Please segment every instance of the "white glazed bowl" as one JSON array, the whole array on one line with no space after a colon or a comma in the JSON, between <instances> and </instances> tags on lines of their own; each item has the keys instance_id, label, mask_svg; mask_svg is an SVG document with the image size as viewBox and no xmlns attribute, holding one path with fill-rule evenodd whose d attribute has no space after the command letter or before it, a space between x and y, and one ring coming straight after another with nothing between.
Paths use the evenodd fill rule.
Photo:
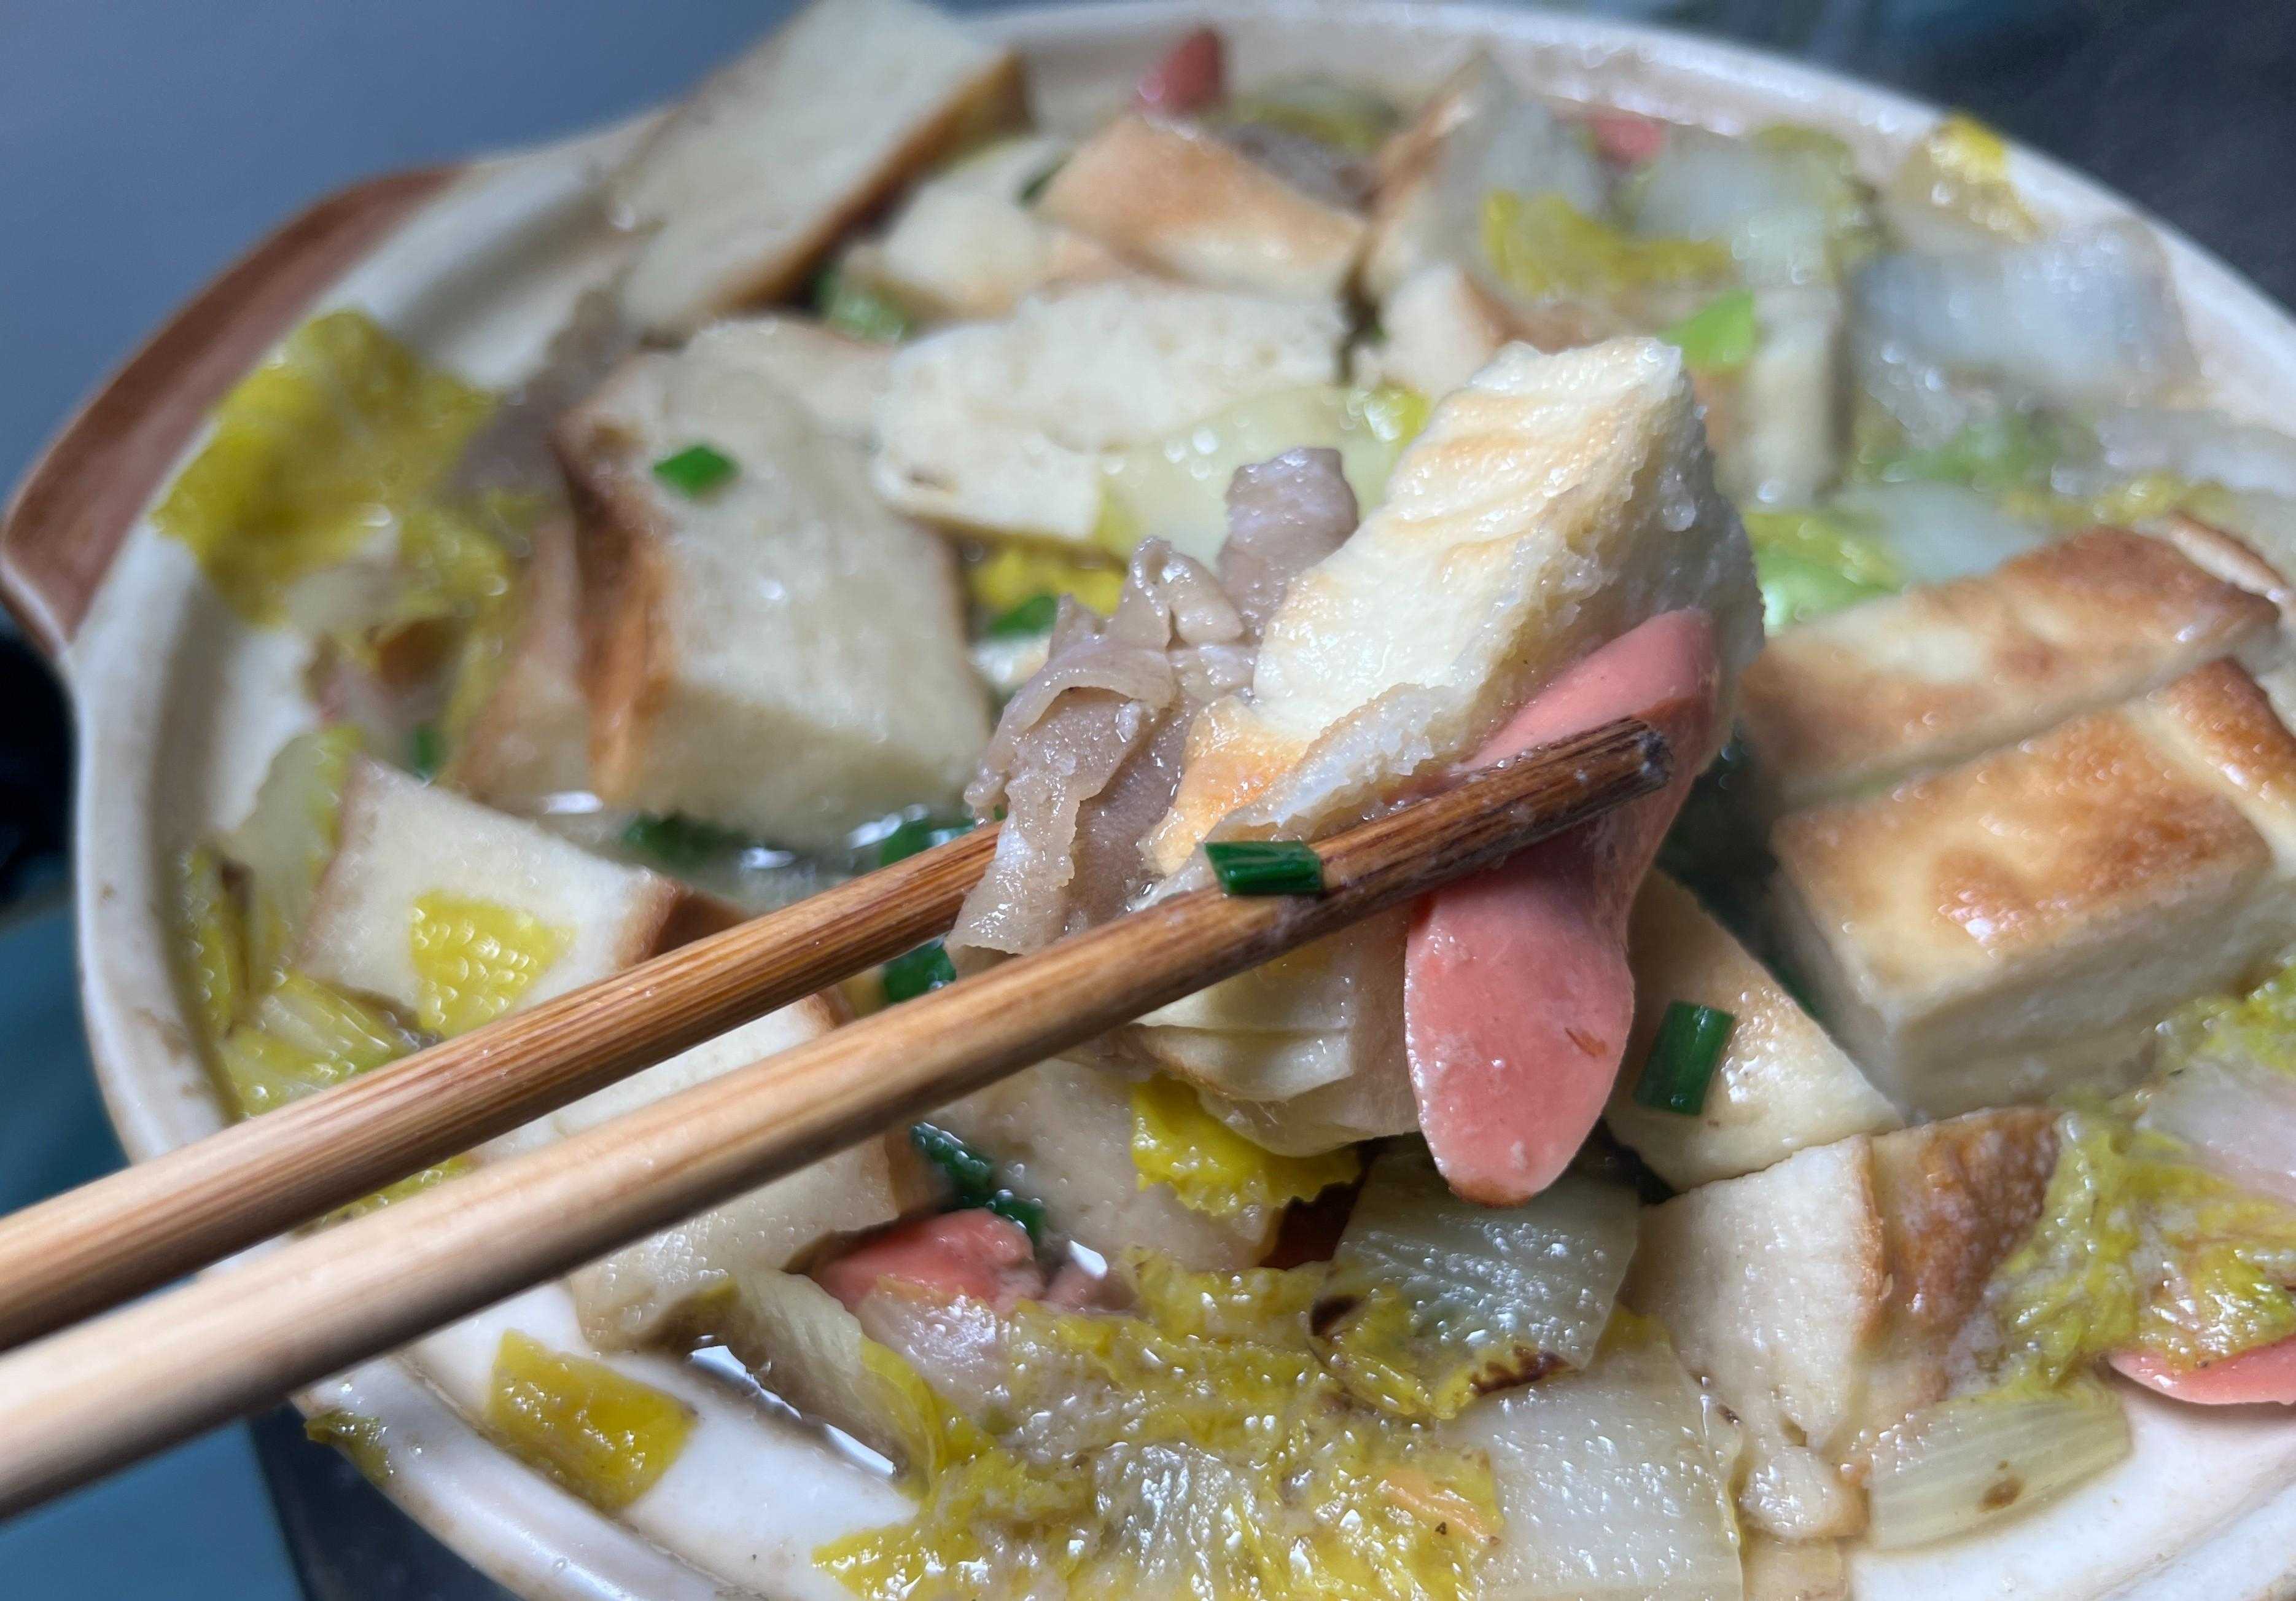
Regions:
<instances>
[{"instance_id":1,"label":"white glazed bowl","mask_svg":"<svg viewBox=\"0 0 2296 1601\"><path fill-rule=\"evenodd\" d=\"M97 1071L124 1145L139 1159L213 1131L221 1121L168 973L164 917L167 863L185 842L240 816L275 744L308 720L293 638L245 629L214 598L182 547L155 537L144 513L175 465L199 445L206 407L289 327L317 305L356 304L474 380L506 382L529 365L577 292L611 270L619 250L594 202L600 176L638 130L636 124L537 150L365 185L314 207L202 293L93 399L24 481L0 531L0 587L64 670L78 714L78 913L85 1004ZM609 1520L500 1455L462 1420L507 1322L562 1344L574 1339L570 1301L548 1285L301 1397L307 1408L345 1407L386 1422L392 1497L453 1548L521 1595L538 1598L840 1595L803 1561L819 1539L898 1512L891 1492L670 1361L638 1358L632 1366L707 1407L693 1448L622 1521ZM1877 175L1938 115L1931 107L1804 67L1688 37L1527 10L1378 0L1282 0L1182 9L1142 1L995 12L973 23L1023 48L1047 119L1074 123L1114 103L1133 75L1193 20L1221 22L1241 79L1323 68L1406 89L1424 88L1478 42L1540 90L1737 131L1786 119L1834 129ZM2132 1394L2136 1454L2117 1472L1981 1542L1856 1561L1859 1601L1959 1601L1964 1597L2251 1601L2296 1596L2296 1422L2277 1409L2199 1412ZM2263 419L2296 417L2296 322L2237 275L2175 233L2160 227L2210 384L2226 409ZM2033 203L2067 221L2131 214L2127 204L2052 161L2019 151L2013 173Z\"/></svg>"}]
</instances>

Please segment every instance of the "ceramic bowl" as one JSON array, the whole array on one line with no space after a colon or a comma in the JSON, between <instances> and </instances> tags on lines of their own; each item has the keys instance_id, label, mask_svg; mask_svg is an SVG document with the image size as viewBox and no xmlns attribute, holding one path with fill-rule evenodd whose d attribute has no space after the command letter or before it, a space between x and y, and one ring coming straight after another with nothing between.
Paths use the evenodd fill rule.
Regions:
<instances>
[{"instance_id":1,"label":"ceramic bowl","mask_svg":"<svg viewBox=\"0 0 2296 1601\"><path fill-rule=\"evenodd\" d=\"M366 183L322 201L272 235L187 305L74 417L20 487L0 532L0 583L26 627L53 654L70 688L80 731L77 825L78 930L87 1027L107 1104L128 1154L140 1159L213 1131L221 1121L168 971L164 915L167 863L186 842L240 817L275 746L309 720L296 640L240 625L208 589L183 547L156 537L145 513L172 472L202 440L207 409L291 326L317 308L359 305L430 354L484 383L518 378L580 290L611 273L622 249L595 202L601 177L644 125L644 120L550 146ZM344 1407L384 1421L393 1498L477 1565L527 1597L701 1601L736 1593L833 1601L843 1593L808 1569L805 1554L824 1538L899 1514L897 1495L704 1370L654 1358L630 1366L704 1408L693 1444L658 1487L617 1520L600 1515L496 1451L464 1423L504 1326L571 1343L571 1302L547 1285L308 1392L306 1408ZM1543 92L1740 131L1784 119L1833 128L1877 175L1933 121L1935 109L1813 70L1702 39L1533 11L1478 5L1269 0L1251 6L1064 5L991 13L973 24L1022 48L1047 122L1078 122L1115 104L1132 76L1191 21L1209 16L1226 29L1241 79L1315 69L1423 89L1478 43ZM2133 1597L2150 1601L2258 1601L2296 1594L2296 1429L2282 1413L2194 1412L2132 1395L2136 1452L2119 1470L1985 1539L1941 1549L1857 1558L1860 1601ZM2260 420L2296 417L2296 323L2237 275L2169 229L2160 232L2218 403ZM2020 150L2013 175L2034 204L2068 222L2132 214L2128 205L2062 167Z\"/></svg>"}]
</instances>

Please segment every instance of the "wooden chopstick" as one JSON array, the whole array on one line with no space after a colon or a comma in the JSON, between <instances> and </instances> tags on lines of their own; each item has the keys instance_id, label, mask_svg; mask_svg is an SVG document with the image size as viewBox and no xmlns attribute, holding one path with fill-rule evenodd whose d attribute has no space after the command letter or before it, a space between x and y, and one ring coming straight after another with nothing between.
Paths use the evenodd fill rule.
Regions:
<instances>
[{"instance_id":1,"label":"wooden chopstick","mask_svg":"<svg viewBox=\"0 0 2296 1601\"><path fill-rule=\"evenodd\" d=\"M1664 741L1646 725L1627 718L1525 756L1319 844L1328 889L1318 897L1233 898L1212 889L1181 894L543 1148L497 1164L0 1357L0 1515L268 1401L1066 1048L1159 1006L1499 859L1531 842L1663 785L1669 766Z\"/></svg>"},{"instance_id":2,"label":"wooden chopstick","mask_svg":"<svg viewBox=\"0 0 2296 1601\"><path fill-rule=\"evenodd\" d=\"M0 1219L0 1349L18 1343L142 1293L482 1143L627 1075L906 950L946 929L994 853L994 824L782 909L693 941L634 967Z\"/></svg>"}]
</instances>

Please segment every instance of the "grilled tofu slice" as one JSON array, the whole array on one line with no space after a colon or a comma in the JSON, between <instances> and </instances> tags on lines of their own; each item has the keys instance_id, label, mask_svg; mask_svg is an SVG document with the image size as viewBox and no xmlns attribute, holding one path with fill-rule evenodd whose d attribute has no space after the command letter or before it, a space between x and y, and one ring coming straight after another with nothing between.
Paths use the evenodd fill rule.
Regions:
<instances>
[{"instance_id":1,"label":"grilled tofu slice","mask_svg":"<svg viewBox=\"0 0 2296 1601\"><path fill-rule=\"evenodd\" d=\"M788 846L832 849L857 824L911 804L953 804L988 738L987 707L966 654L958 589L947 549L933 536L886 510L870 491L861 450L824 431L751 353L747 333L632 358L561 425L557 441L586 521L586 588L591 596L592 765L596 792L615 804L702 819ZM652 464L701 443L734 463L732 477L697 494L683 493L659 479Z\"/></svg>"},{"instance_id":2,"label":"grilled tofu slice","mask_svg":"<svg viewBox=\"0 0 2296 1601\"><path fill-rule=\"evenodd\" d=\"M2216 661L2125 706L2074 719L2022 743L1868 798L1791 813L1769 834L1779 865L1771 907L1779 939L1835 1035L1890 1096L1931 1115L2041 1096L2078 1085L2110 1090L2124 1081L2155 1021L2186 997L2234 986L2296 935L2296 743L2255 682L2234 662Z\"/></svg>"},{"instance_id":3,"label":"grilled tofu slice","mask_svg":"<svg viewBox=\"0 0 2296 1601\"><path fill-rule=\"evenodd\" d=\"M363 756L347 765L335 850L321 874L289 965L320 980L388 999L441 1033L425 1016L442 1004L439 975L469 983L452 924L476 902L482 920L506 920L527 932L534 948L524 960L474 981L512 1012L596 980L733 919L731 909L655 873L596 858L522 818L512 817ZM439 967L428 967L416 952L425 930L441 939Z\"/></svg>"},{"instance_id":4,"label":"grilled tofu slice","mask_svg":"<svg viewBox=\"0 0 2296 1601\"><path fill-rule=\"evenodd\" d=\"M871 285L911 313L928 321L994 318L1007 315L1029 295L1052 285L1125 275L1134 270L1099 242L1047 218L1029 199L1030 190L1065 159L1069 145L1048 135L1026 135L1003 141L914 185L881 238L858 242L840 262L840 273Z\"/></svg>"},{"instance_id":5,"label":"grilled tofu slice","mask_svg":"<svg viewBox=\"0 0 2296 1601\"><path fill-rule=\"evenodd\" d=\"M840 233L934 160L1025 117L1021 67L1011 49L986 44L916 0L817 0L709 80L654 130L611 184L615 203L650 234L621 289L624 311L633 323L656 334L681 334L730 309L785 296L797 288Z\"/></svg>"},{"instance_id":6,"label":"grilled tofu slice","mask_svg":"<svg viewBox=\"0 0 2296 1601\"><path fill-rule=\"evenodd\" d=\"M1467 386L1446 398L1391 474L1386 499L1336 553L1294 579L1267 628L1250 687L1208 706L1191 727L1176 802L1143 848L1159 873L1177 873L1215 826L1306 836L1392 793L1402 781L1465 759L1517 708L1576 660L1660 612L1699 606L1712 613L1726 689L1759 646L1760 624L1750 553L1735 516L1717 492L1677 350L1652 340L1628 340L1552 356L1512 344ZM1226 1097L1263 1101L1266 1031L1295 1026L1280 987L1261 981L1217 988L1128 1031L1136 1047L1169 1061L1182 1039L1155 1035L1183 1022L1196 1059L1174 1070ZM1389 993L1375 932L1357 929L1330 943L1350 955L1333 968L1355 976L1349 1028L1374 1028L1335 1056L1350 1076L1388 1083L1396 1065L1376 998ZM1702 765L1710 752L1681 751L1677 759Z\"/></svg>"},{"instance_id":7,"label":"grilled tofu slice","mask_svg":"<svg viewBox=\"0 0 2296 1601\"><path fill-rule=\"evenodd\" d=\"M1345 291L1368 231L1364 218L1301 191L1230 144L1201 129L1135 113L1120 117L1083 144L1054 176L1041 199L1045 216L1102 243L1118 255L1186 282L1282 296L1332 300Z\"/></svg>"},{"instance_id":8,"label":"grilled tofu slice","mask_svg":"<svg viewBox=\"0 0 2296 1601\"><path fill-rule=\"evenodd\" d=\"M554 517L537 526L532 551L513 603L517 610L496 677L454 743L445 776L447 784L492 806L516 810L530 809L547 795L588 788L589 708L582 680L581 596L573 525L568 518Z\"/></svg>"},{"instance_id":9,"label":"grilled tofu slice","mask_svg":"<svg viewBox=\"0 0 2296 1601\"><path fill-rule=\"evenodd\" d=\"M1744 1424L1748 1467L1739 1505L1753 1527L1781 1540L1808 1540L1856 1534L1866 1520L1858 1483L1875 1434L1948 1392L1951 1347L1992 1270L2038 1218L2056 1153L2053 1113L2014 1108L1807 1149L1760 1172L1706 1185L1648 1211L1623 1301L1666 1326L1685 1362Z\"/></svg>"},{"instance_id":10,"label":"grilled tofu slice","mask_svg":"<svg viewBox=\"0 0 2296 1601\"><path fill-rule=\"evenodd\" d=\"M567 1281L586 1339L601 1351L624 1350L689 1339L709 1298L728 1293L737 1275L780 1270L806 1259L826 1242L886 1224L930 1200L930 1186L903 1131L873 1137L667 1230L625 1247L574 1272ZM846 1020L840 1004L818 995L756 1020L551 1114L510 1137L521 1146L561 1139L821 1036Z\"/></svg>"},{"instance_id":11,"label":"grilled tofu slice","mask_svg":"<svg viewBox=\"0 0 2296 1601\"><path fill-rule=\"evenodd\" d=\"M1877 600L1792 628L1777 636L1747 673L1739 716L1763 799L1774 814L1871 790L1999 748L2076 716L2144 694L2213 659L2233 656L2259 669L2282 653L2280 611L2269 594L2277 576L2228 536L2214 536L2217 564L2248 582L2220 576L2170 540L2101 526L2016 557L1994 571ZM2211 554L2200 537L2188 537L2195 551Z\"/></svg>"},{"instance_id":12,"label":"grilled tofu slice","mask_svg":"<svg viewBox=\"0 0 2296 1601\"><path fill-rule=\"evenodd\" d=\"M796 399L825 433L856 445L865 445L871 437L874 407L887 383L894 349L889 345L849 336L809 319L780 314L729 319L710 324L693 338L687 349L696 361L720 362L732 368L755 373Z\"/></svg>"},{"instance_id":13,"label":"grilled tofu slice","mask_svg":"<svg viewBox=\"0 0 2296 1601\"><path fill-rule=\"evenodd\" d=\"M1899 1127L1900 1116L1775 978L1682 886L1660 872L1647 877L1636 902L1628 937L1637 1013L1623 1072L1604 1117L1612 1133L1675 1189L1685 1189L1765 1169L1802 1149ZM1699 1114L1691 1116L1643 1107L1633 1100L1634 1081L1669 1006L1677 1001L1708 1006L1730 1013L1735 1018Z\"/></svg>"},{"instance_id":14,"label":"grilled tofu slice","mask_svg":"<svg viewBox=\"0 0 2296 1601\"><path fill-rule=\"evenodd\" d=\"M1115 449L1159 438L1256 394L1335 381L1343 324L1333 307L1131 278L1032 297L1007 320L951 328L907 346L895 357L889 390L878 408L873 481L886 501L902 511L976 531L1091 545L1103 512L1104 462Z\"/></svg>"}]
</instances>

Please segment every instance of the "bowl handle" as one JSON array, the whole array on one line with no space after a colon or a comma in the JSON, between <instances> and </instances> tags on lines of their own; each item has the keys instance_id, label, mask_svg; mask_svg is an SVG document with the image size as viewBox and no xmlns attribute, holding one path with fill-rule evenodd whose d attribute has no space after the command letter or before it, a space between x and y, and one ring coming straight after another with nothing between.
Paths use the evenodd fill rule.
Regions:
<instances>
[{"instance_id":1,"label":"bowl handle","mask_svg":"<svg viewBox=\"0 0 2296 1601\"><path fill-rule=\"evenodd\" d=\"M454 176L455 168L436 168L388 175L357 184L324 198L279 228L188 301L86 401L21 479L0 519L0 599L51 660L61 660L127 533L210 408L249 366L282 337L317 295Z\"/></svg>"}]
</instances>

